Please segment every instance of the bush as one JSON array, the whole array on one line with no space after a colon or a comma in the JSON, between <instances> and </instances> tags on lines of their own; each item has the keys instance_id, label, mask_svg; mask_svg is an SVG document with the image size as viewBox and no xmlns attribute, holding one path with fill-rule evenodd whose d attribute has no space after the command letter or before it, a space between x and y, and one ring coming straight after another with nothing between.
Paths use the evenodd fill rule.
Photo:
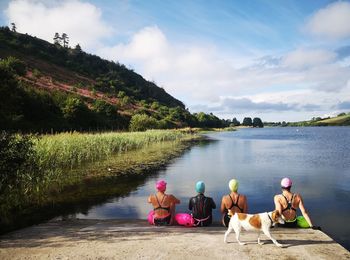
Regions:
<instances>
[{"instance_id":1,"label":"bush","mask_svg":"<svg viewBox=\"0 0 350 260\"><path fill-rule=\"evenodd\" d=\"M4 131L0 132L0 194L2 194L5 189L12 188L16 187L24 181L30 172L38 172L32 170L36 168L35 159L35 153L33 147L33 136L25 135L10 134Z\"/></svg>"},{"instance_id":2,"label":"bush","mask_svg":"<svg viewBox=\"0 0 350 260\"><path fill-rule=\"evenodd\" d=\"M24 76L26 73L26 67L25 63L18 59L14 57L10 56L2 61L1 60L2 65L13 71L16 75L17 74L21 76Z\"/></svg>"},{"instance_id":3,"label":"bush","mask_svg":"<svg viewBox=\"0 0 350 260\"><path fill-rule=\"evenodd\" d=\"M32 73L34 77L38 79L42 77L42 73L37 69L33 69Z\"/></svg>"},{"instance_id":4,"label":"bush","mask_svg":"<svg viewBox=\"0 0 350 260\"><path fill-rule=\"evenodd\" d=\"M129 127L130 131L145 131L148 129L154 129L158 128L158 124L156 119L145 114L136 114L131 118L130 125Z\"/></svg>"}]
</instances>

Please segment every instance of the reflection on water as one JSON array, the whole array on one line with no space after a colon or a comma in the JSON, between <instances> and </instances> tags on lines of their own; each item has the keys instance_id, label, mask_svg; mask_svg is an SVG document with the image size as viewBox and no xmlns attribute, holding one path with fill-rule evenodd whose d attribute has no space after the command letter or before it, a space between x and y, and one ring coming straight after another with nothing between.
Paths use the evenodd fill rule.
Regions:
<instances>
[{"instance_id":1,"label":"reflection on water","mask_svg":"<svg viewBox=\"0 0 350 260\"><path fill-rule=\"evenodd\" d=\"M249 210L252 213L273 210L273 196L280 192L279 183L282 177L289 176L293 181L293 191L302 194L306 206L315 224L320 226L329 234L348 249L350 249L350 226L346 224L350 215L350 204L348 203L350 196L350 127L310 127L308 128L281 128L245 129L234 132L213 133L208 135L217 141L194 147L165 169L159 171L157 176L150 177L126 196L109 199L107 203L91 207L88 212L77 214L78 218L145 218L151 207L146 202L149 194L155 192L154 185L156 179L163 178L168 182L167 192L172 193L180 199L181 203L177 209L178 212L187 212L188 199L195 194L194 186L196 181L203 180L206 184L206 194L212 197L219 207L222 195L228 193L228 181L233 177L238 179L240 183L239 191L247 195ZM221 218L217 209L213 214L217 221Z\"/></svg>"}]
</instances>

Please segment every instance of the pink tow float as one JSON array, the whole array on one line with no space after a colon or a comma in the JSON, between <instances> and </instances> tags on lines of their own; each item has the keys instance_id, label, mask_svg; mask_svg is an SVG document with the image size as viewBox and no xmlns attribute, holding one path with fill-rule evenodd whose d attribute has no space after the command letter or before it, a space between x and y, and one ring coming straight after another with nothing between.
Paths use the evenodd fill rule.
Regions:
<instances>
[{"instance_id":1,"label":"pink tow float","mask_svg":"<svg viewBox=\"0 0 350 260\"><path fill-rule=\"evenodd\" d=\"M192 216L193 215L191 215L187 213L179 213L175 215L175 219L179 225L180 225L188 227L193 227L194 225L194 220Z\"/></svg>"},{"instance_id":2,"label":"pink tow float","mask_svg":"<svg viewBox=\"0 0 350 260\"><path fill-rule=\"evenodd\" d=\"M154 210L151 210L148 214L147 218L148 222L150 225L154 225Z\"/></svg>"},{"instance_id":3,"label":"pink tow float","mask_svg":"<svg viewBox=\"0 0 350 260\"><path fill-rule=\"evenodd\" d=\"M191 214L185 213L179 213L175 215L175 219L178 224L184 226L189 227L193 227L194 225L194 220ZM154 212L152 209L148 214L147 218L148 222L150 225L154 225Z\"/></svg>"}]
</instances>

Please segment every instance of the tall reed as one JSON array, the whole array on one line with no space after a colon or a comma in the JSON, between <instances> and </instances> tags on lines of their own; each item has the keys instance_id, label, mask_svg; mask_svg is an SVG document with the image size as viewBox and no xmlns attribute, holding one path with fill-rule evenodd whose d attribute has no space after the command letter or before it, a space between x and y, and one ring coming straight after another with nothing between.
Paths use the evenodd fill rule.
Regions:
<instances>
[{"instance_id":1,"label":"tall reed","mask_svg":"<svg viewBox=\"0 0 350 260\"><path fill-rule=\"evenodd\" d=\"M40 170L43 170L59 168L73 168L82 164L85 162L91 162L106 158L114 154L143 147L152 143L167 141L174 141L190 137L186 132L173 130L151 130L144 132L121 133L109 132L111 133L90 134L84 134L75 132L69 133L63 133L55 135L45 135L35 141L34 145L34 149L36 152L37 160Z\"/></svg>"}]
</instances>

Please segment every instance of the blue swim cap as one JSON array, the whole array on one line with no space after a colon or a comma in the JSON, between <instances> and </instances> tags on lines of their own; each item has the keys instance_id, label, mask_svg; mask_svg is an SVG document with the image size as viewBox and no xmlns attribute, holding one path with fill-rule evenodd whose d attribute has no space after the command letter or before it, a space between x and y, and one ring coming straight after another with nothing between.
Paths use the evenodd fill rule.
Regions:
<instances>
[{"instance_id":1,"label":"blue swim cap","mask_svg":"<svg viewBox=\"0 0 350 260\"><path fill-rule=\"evenodd\" d=\"M196 183L195 190L196 188L196 192L200 193L204 193L205 191L205 185L203 181L199 181Z\"/></svg>"}]
</instances>

